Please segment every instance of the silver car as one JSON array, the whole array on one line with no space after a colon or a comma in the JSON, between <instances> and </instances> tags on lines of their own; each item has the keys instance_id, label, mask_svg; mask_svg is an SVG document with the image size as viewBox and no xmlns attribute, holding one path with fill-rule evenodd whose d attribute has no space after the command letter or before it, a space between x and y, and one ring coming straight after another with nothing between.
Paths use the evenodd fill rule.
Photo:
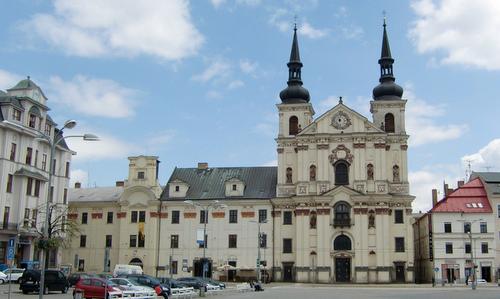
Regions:
<instances>
[{"instance_id":1,"label":"silver car","mask_svg":"<svg viewBox=\"0 0 500 299\"><path fill-rule=\"evenodd\" d=\"M123 297L131 297L152 298L156 298L156 293L154 289L150 287L140 285L133 281L129 280L125 278L112 278L108 280L118 285L118 286L123 292Z\"/></svg>"}]
</instances>

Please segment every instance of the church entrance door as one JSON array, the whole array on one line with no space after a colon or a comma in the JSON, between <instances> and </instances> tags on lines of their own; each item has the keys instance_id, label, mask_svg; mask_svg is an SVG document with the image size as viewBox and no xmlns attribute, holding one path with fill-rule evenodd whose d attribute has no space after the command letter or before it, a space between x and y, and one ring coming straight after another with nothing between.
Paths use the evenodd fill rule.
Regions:
<instances>
[{"instance_id":1,"label":"church entrance door","mask_svg":"<svg viewBox=\"0 0 500 299\"><path fill-rule=\"evenodd\" d=\"M336 282L350 282L351 262L351 258L338 257L336 258L335 259L335 276Z\"/></svg>"}]
</instances>

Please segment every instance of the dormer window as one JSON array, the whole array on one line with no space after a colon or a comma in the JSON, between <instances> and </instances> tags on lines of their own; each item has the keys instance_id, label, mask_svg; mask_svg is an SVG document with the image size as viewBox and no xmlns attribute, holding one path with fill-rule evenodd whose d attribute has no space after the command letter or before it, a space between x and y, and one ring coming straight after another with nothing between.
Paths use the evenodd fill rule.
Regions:
<instances>
[{"instance_id":1,"label":"dormer window","mask_svg":"<svg viewBox=\"0 0 500 299\"><path fill-rule=\"evenodd\" d=\"M17 121L21 121L21 111L17 109L14 108L13 111L12 118Z\"/></svg>"},{"instance_id":2,"label":"dormer window","mask_svg":"<svg viewBox=\"0 0 500 299\"><path fill-rule=\"evenodd\" d=\"M235 191L237 191L237 185L235 184L232 185L232 190Z\"/></svg>"},{"instance_id":3,"label":"dormer window","mask_svg":"<svg viewBox=\"0 0 500 299\"><path fill-rule=\"evenodd\" d=\"M179 192L180 190L180 186L176 185L178 186L175 186L175 192Z\"/></svg>"},{"instance_id":4,"label":"dormer window","mask_svg":"<svg viewBox=\"0 0 500 299\"><path fill-rule=\"evenodd\" d=\"M137 175L137 178L140 179L145 179L145 173L143 171L139 171Z\"/></svg>"},{"instance_id":5,"label":"dormer window","mask_svg":"<svg viewBox=\"0 0 500 299\"><path fill-rule=\"evenodd\" d=\"M29 117L29 127L34 128L36 128L36 124L37 116L34 114L30 114Z\"/></svg>"}]
</instances>

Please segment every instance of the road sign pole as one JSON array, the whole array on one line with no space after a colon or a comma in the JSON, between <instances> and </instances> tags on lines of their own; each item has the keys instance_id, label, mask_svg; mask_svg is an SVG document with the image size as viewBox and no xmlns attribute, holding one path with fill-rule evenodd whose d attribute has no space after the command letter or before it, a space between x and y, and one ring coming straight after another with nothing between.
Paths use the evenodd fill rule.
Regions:
<instances>
[{"instance_id":1,"label":"road sign pole","mask_svg":"<svg viewBox=\"0 0 500 299\"><path fill-rule=\"evenodd\" d=\"M8 242L7 253L7 261L9 265L9 274L8 278L9 282L8 291L8 299L12 298L11 297L11 285L12 275L12 271L15 253L15 238L10 238Z\"/></svg>"}]
</instances>

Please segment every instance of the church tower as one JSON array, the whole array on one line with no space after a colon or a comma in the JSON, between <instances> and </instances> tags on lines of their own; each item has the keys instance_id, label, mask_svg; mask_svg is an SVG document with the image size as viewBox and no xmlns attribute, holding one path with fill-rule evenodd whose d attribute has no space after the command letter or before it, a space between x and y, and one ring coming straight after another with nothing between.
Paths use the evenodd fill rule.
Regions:
<instances>
[{"instance_id":1,"label":"church tower","mask_svg":"<svg viewBox=\"0 0 500 299\"><path fill-rule=\"evenodd\" d=\"M278 144L286 143L288 139L291 141L295 140L295 136L313 121L314 110L311 103L309 103L310 99L309 91L302 86L301 71L303 65L300 59L299 48L297 36L297 28L295 24L290 58L287 64L289 71L289 76L286 88L280 92L280 98L282 103L277 105L279 113L279 123ZM290 157L296 154L293 150L292 146L288 148L278 148L278 185L292 184L298 181L296 159ZM286 150L292 150L289 154Z\"/></svg>"},{"instance_id":2,"label":"church tower","mask_svg":"<svg viewBox=\"0 0 500 299\"><path fill-rule=\"evenodd\" d=\"M380 84L373 89L373 101L371 101L371 112L373 115L373 123L386 132L401 135L406 135L405 126L405 108L406 100L402 100L403 91L402 87L395 83L395 79L393 71L393 66L394 60L391 55L385 20L384 19L383 28L383 39L382 44L381 57L378 61L380 68Z\"/></svg>"}]
</instances>

